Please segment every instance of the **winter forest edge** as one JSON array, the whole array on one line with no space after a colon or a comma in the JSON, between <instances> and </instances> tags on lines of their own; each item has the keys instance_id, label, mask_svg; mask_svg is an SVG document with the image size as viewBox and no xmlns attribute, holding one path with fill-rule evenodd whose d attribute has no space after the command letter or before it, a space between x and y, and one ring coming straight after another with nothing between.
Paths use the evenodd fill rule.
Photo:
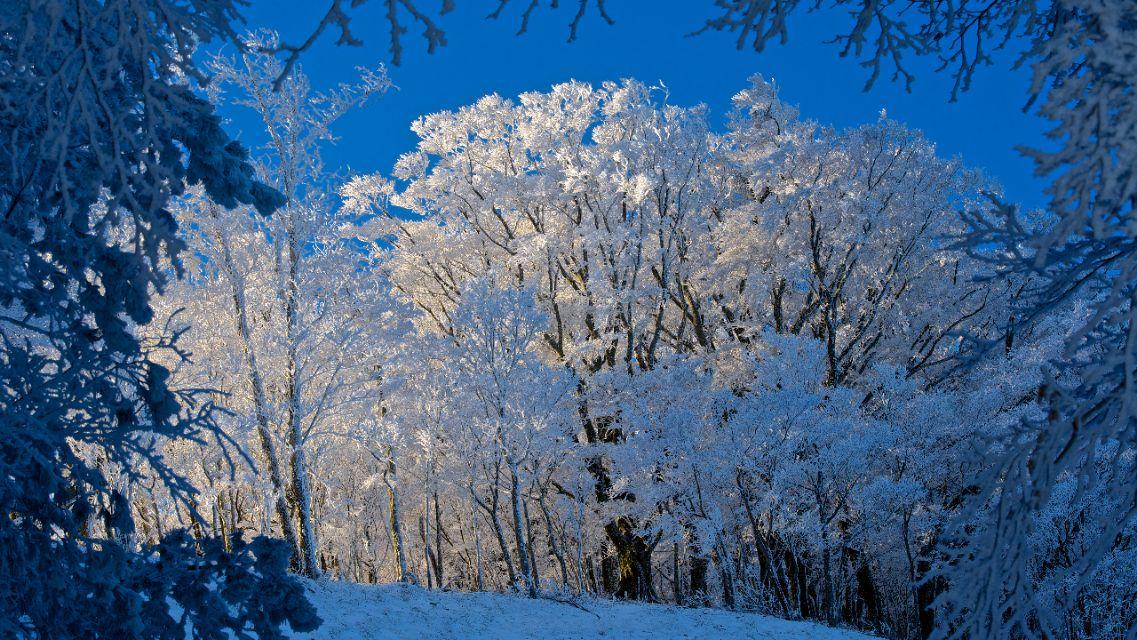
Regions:
<instances>
[{"instance_id":1,"label":"winter forest edge","mask_svg":"<svg viewBox=\"0 0 1137 640\"><path fill-rule=\"evenodd\" d=\"M869 81L911 82L907 60L930 57L963 93L1000 45L1016 42L1034 78L1028 109L1053 123L1051 150L1023 149L1050 183L1046 208L1022 212L981 169L941 155L924 134L888 117L838 130L809 120L760 74L736 90L724 119L704 105L674 104L664 87L631 80L562 83L421 116L411 126L417 140L388 172L346 174L321 156L344 130L343 118L395 90L387 67L360 68L351 83L317 88L304 71L305 54L321 38L356 46L357 1L332 0L306 39L293 41L241 24L244 4L227 0L16 0L0 6L0 211L0 636L16 638L280 638L320 628L309 580L415 584L428 589L501 592L571 604L606 598L758 613L894 638L1137 639L1137 333L1132 324L1137 286L1137 94L1137 21L1124 0L1003 1L821 0L815 8L853 16L836 49L863 61ZM717 0L700 31L736 34L739 56L755 56L785 37L800 0ZM398 66L413 26L431 51L444 44L450 1L374 0L388 20L391 62ZM564 13L570 29L616 29L606 0L516 4L501 0L486 7L524 33L534 12ZM251 152L232 138L215 107L224 103L254 114L270 143Z\"/></svg>"}]
</instances>

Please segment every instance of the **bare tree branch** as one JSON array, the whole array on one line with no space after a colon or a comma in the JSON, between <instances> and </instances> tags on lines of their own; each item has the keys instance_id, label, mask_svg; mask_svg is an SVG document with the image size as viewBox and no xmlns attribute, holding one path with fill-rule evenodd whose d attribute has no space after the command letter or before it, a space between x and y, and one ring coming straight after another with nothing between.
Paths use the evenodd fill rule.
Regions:
<instances>
[{"instance_id":1,"label":"bare tree branch","mask_svg":"<svg viewBox=\"0 0 1137 640\"><path fill-rule=\"evenodd\" d=\"M854 56L871 70L865 89L871 88L885 66L892 66L891 80L902 80L909 91L915 78L905 65L904 54L933 56L939 60L938 72L949 72L953 76L952 101L969 88L976 69L992 62L991 53L1002 48L1015 36L1034 37L1047 25L1050 10L1035 0L1002 1L998 0L814 0L808 10L844 10L851 16L852 26L828 42L841 45L840 56ZM801 0L714 0L720 13L690 35L714 31L737 33L736 46L740 49L749 46L760 53L773 38L784 44L788 39L788 17L802 5Z\"/></svg>"},{"instance_id":2,"label":"bare tree branch","mask_svg":"<svg viewBox=\"0 0 1137 640\"><path fill-rule=\"evenodd\" d=\"M285 78L290 74L302 55L314 45L327 30L333 28L339 31L336 45L360 46L363 42L355 36L351 29L351 12L369 0L345 0L331 0L327 12L308 36L298 44L282 43L262 52L284 55L284 68L274 83L274 88L279 89ZM439 47L447 44L446 34L432 15L420 8L420 0L382 0L386 9L385 18L388 24L391 58L394 65L401 65L404 49L402 38L409 29L400 19L400 14L405 13L411 17L411 21L422 26L428 54L434 53ZM569 25L568 42L574 42L589 5L594 5L601 19L611 26L615 22L607 12L606 0L577 0L577 11ZM530 0L522 12L518 35L526 33L532 16L540 7L539 0ZM498 6L486 18L498 20L513 0L498 0ZM454 0L442 0L438 15L444 16L456 7ZM559 9L559 0L550 0L549 9Z\"/></svg>"}]
</instances>

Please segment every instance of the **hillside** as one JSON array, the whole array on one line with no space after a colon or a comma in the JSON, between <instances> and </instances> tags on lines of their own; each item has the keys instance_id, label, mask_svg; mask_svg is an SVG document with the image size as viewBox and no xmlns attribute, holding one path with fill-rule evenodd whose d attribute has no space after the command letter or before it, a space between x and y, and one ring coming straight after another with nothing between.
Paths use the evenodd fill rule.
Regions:
<instances>
[{"instance_id":1,"label":"hillside","mask_svg":"<svg viewBox=\"0 0 1137 640\"><path fill-rule=\"evenodd\" d=\"M314 633L294 634L295 640L416 640L481 639L504 640L587 640L606 638L625 640L697 639L800 640L867 640L871 636L802 622L792 622L764 616L708 609L688 609L664 605L634 604L592 600L584 601L581 607L545 599L534 600L500 594L429 591L418 587L402 585L372 586L331 582L310 584L310 595L325 623Z\"/></svg>"}]
</instances>

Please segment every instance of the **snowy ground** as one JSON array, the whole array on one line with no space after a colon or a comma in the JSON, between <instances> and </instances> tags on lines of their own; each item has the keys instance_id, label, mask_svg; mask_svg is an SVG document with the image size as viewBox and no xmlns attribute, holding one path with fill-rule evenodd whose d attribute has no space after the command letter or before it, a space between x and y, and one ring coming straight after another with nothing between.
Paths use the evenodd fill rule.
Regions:
<instances>
[{"instance_id":1,"label":"snowy ground","mask_svg":"<svg viewBox=\"0 0 1137 640\"><path fill-rule=\"evenodd\" d=\"M519 640L530 639L553 640L663 640L667 639L762 640L866 640L870 636L801 622L791 622L763 616L704 609L688 609L662 605L629 604L604 601L585 601L580 608L550 600L536 600L496 594L445 593L402 585L367 586L335 582L311 585L310 595L325 623L314 633L295 633L296 640L427 640L467 639Z\"/></svg>"}]
</instances>

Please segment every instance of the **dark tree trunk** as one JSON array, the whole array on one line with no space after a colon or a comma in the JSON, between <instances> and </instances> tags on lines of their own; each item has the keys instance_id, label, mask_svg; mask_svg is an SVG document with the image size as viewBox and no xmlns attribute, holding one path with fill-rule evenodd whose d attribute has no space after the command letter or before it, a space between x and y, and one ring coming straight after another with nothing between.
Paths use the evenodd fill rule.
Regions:
<instances>
[{"instance_id":1,"label":"dark tree trunk","mask_svg":"<svg viewBox=\"0 0 1137 640\"><path fill-rule=\"evenodd\" d=\"M601 559L601 580L603 591L610 594L615 594L619 588L619 573L618 560L616 556L606 556Z\"/></svg>"},{"instance_id":2,"label":"dark tree trunk","mask_svg":"<svg viewBox=\"0 0 1137 640\"><path fill-rule=\"evenodd\" d=\"M682 594L679 553L679 547L678 543L673 543L672 556L673 590L674 602L681 605L683 597Z\"/></svg>"},{"instance_id":3,"label":"dark tree trunk","mask_svg":"<svg viewBox=\"0 0 1137 640\"><path fill-rule=\"evenodd\" d=\"M652 601L657 600L653 584L651 559L653 548L643 537L635 534L635 528L629 519L621 517L605 526L605 530L616 551L615 564L617 571L613 586L609 581L609 575L605 576L606 588L616 587L613 593L619 598Z\"/></svg>"},{"instance_id":4,"label":"dark tree trunk","mask_svg":"<svg viewBox=\"0 0 1137 640\"><path fill-rule=\"evenodd\" d=\"M435 552L434 550L433 559L435 574L435 581L440 589L443 585L442 539L443 535L441 520L441 511L439 499L437 492L433 493L435 523L434 536Z\"/></svg>"},{"instance_id":5,"label":"dark tree trunk","mask_svg":"<svg viewBox=\"0 0 1137 640\"><path fill-rule=\"evenodd\" d=\"M690 584L686 604L705 606L709 605L707 578L709 563L709 559L696 548L691 545L688 550L690 561Z\"/></svg>"},{"instance_id":6,"label":"dark tree trunk","mask_svg":"<svg viewBox=\"0 0 1137 640\"><path fill-rule=\"evenodd\" d=\"M743 474L740 470L735 477L737 486L750 524L759 563L759 582L773 593L783 616L787 617L791 616L791 606L788 600L787 589L783 581L785 575L775 563L776 553L774 549L777 538L772 532L769 539L763 531L751 505L750 492L743 478Z\"/></svg>"},{"instance_id":7,"label":"dark tree trunk","mask_svg":"<svg viewBox=\"0 0 1137 640\"><path fill-rule=\"evenodd\" d=\"M864 606L864 619L874 630L879 629L881 625L882 610L879 595L872 577L872 572L867 563L862 563L856 572L855 576L858 596Z\"/></svg>"},{"instance_id":8,"label":"dark tree trunk","mask_svg":"<svg viewBox=\"0 0 1137 640\"><path fill-rule=\"evenodd\" d=\"M801 618L808 619L815 614L808 582L809 572L804 560L799 560L790 549L785 549L785 562L791 593L796 604Z\"/></svg>"},{"instance_id":9,"label":"dark tree trunk","mask_svg":"<svg viewBox=\"0 0 1137 640\"><path fill-rule=\"evenodd\" d=\"M620 598L657 601L653 586L651 556L655 544L637 534L634 522L626 516L618 516L603 527L616 553L602 560L602 574L605 591ZM591 418L586 405L580 404L580 414L587 442L595 444L603 443L614 444L621 442L622 437L619 429L610 428L611 418ZM603 457L597 456L590 460L588 468L595 481L595 494L597 501L601 503L618 500L634 502L636 496L626 493L611 495L612 483Z\"/></svg>"},{"instance_id":10,"label":"dark tree trunk","mask_svg":"<svg viewBox=\"0 0 1137 640\"><path fill-rule=\"evenodd\" d=\"M936 629L935 613L932 603L947 587L946 581L939 577L928 580L923 579L932 569L931 562L927 559L927 555L923 553L917 563L917 585L915 589L916 602L920 633L920 638L930 638Z\"/></svg>"},{"instance_id":11,"label":"dark tree trunk","mask_svg":"<svg viewBox=\"0 0 1137 640\"><path fill-rule=\"evenodd\" d=\"M724 606L728 609L734 609L736 605L735 598L734 576L728 564L733 561L729 556L724 558L721 567L720 575L722 583L723 599Z\"/></svg>"}]
</instances>

